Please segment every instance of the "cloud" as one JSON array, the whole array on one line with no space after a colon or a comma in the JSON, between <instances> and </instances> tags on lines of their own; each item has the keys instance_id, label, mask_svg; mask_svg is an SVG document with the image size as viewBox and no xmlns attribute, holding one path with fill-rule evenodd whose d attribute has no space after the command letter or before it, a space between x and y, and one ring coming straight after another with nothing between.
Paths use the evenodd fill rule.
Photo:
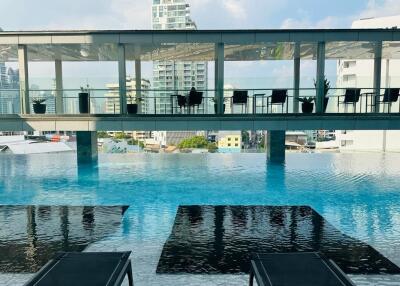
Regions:
<instances>
[{"instance_id":1,"label":"cloud","mask_svg":"<svg viewBox=\"0 0 400 286\"><path fill-rule=\"evenodd\" d=\"M248 16L247 15L245 8L245 3L244 1L234 0L224 0L223 3L223 5L228 12L235 18L238 19L244 19Z\"/></svg>"},{"instance_id":2,"label":"cloud","mask_svg":"<svg viewBox=\"0 0 400 286\"><path fill-rule=\"evenodd\" d=\"M280 28L287 29L294 29L298 28L309 29L315 29L322 28L320 29L339 28L349 28L354 20L357 20L363 18L378 17L391 16L400 14L400 0L369 0L365 8L364 9L353 14L345 15L340 17L338 16L328 16L322 19L314 21L311 21L309 16L306 11L302 11L301 15L301 19L292 18L288 18L283 21Z\"/></svg>"},{"instance_id":3,"label":"cloud","mask_svg":"<svg viewBox=\"0 0 400 286\"><path fill-rule=\"evenodd\" d=\"M359 14L360 18L376 17L391 16L400 14L400 4L399 0L385 0L381 1L375 0L369 0L366 8Z\"/></svg>"}]
</instances>

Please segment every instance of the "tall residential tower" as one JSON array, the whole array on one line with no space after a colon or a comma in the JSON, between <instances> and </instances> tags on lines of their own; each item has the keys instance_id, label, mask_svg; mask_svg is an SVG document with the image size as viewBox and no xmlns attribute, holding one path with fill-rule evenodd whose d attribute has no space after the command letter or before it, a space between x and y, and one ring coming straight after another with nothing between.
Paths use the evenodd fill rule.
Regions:
<instances>
[{"instance_id":1,"label":"tall residential tower","mask_svg":"<svg viewBox=\"0 0 400 286\"><path fill-rule=\"evenodd\" d=\"M188 92L192 86L199 90L207 90L207 62L175 61L155 61L153 68L153 88L160 91L156 92L157 102L155 107L158 114L169 113L171 109L171 102L170 95L174 93L178 90L184 90ZM152 28L156 30L192 30L196 29L195 23L191 20L189 6L185 0L153 0L152 11ZM185 93L181 91L180 94Z\"/></svg>"}]
</instances>

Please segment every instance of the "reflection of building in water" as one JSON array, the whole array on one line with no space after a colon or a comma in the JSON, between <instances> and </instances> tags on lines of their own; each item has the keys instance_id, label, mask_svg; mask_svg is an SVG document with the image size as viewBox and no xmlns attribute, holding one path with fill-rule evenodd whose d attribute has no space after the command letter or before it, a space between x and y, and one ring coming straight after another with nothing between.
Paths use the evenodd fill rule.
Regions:
<instances>
[{"instance_id":1,"label":"reflection of building in water","mask_svg":"<svg viewBox=\"0 0 400 286\"><path fill-rule=\"evenodd\" d=\"M172 232L163 249L157 269L157 273L249 273L249 261L253 253L316 251L333 260L345 273L359 274L400 273L400 268L367 244L344 234L334 227L310 207L302 206L181 206L178 210Z\"/></svg>"},{"instance_id":2,"label":"reflection of building in water","mask_svg":"<svg viewBox=\"0 0 400 286\"><path fill-rule=\"evenodd\" d=\"M0 239L2 243L0 245L0 272L35 272L38 270L59 251L82 251L89 243L100 240L113 233L120 224L122 216L127 207L118 206L114 207L96 207L92 206L84 207L54 206L0 206Z\"/></svg>"}]
</instances>

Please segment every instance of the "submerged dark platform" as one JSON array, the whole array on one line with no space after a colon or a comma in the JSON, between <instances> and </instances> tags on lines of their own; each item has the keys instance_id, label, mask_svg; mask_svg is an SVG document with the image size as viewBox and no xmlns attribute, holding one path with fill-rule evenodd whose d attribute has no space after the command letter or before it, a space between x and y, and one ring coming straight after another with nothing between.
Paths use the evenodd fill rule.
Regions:
<instances>
[{"instance_id":1,"label":"submerged dark platform","mask_svg":"<svg viewBox=\"0 0 400 286\"><path fill-rule=\"evenodd\" d=\"M13 273L31 272L36 272L60 251L70 252L71 251L83 251L89 244L102 239L114 233L120 225L122 217L128 206L16 206L0 205L0 272Z\"/></svg>"},{"instance_id":2,"label":"submerged dark platform","mask_svg":"<svg viewBox=\"0 0 400 286\"><path fill-rule=\"evenodd\" d=\"M319 252L335 262L345 273L354 274L380 274L385 273L396 274L400 273L400 268L382 255L377 250L365 243L344 234L335 228L314 210L306 206L180 206L177 213L171 234L164 246L157 268L157 273L249 273L251 257L253 253L310 252Z\"/></svg>"}]
</instances>

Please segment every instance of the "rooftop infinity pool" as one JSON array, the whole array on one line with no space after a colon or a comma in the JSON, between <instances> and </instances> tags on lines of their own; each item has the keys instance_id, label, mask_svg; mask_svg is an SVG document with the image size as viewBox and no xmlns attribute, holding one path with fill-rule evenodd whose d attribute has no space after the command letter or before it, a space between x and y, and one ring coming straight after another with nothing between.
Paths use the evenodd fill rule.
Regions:
<instances>
[{"instance_id":1,"label":"rooftop infinity pool","mask_svg":"<svg viewBox=\"0 0 400 286\"><path fill-rule=\"evenodd\" d=\"M335 236L354 239L358 245L370 246L386 259L400 267L400 163L400 154L384 154L360 153L356 154L288 154L285 165L267 164L265 154L100 154L98 166L77 168L75 154L28 155L0 155L0 206L37 206L37 228L41 227L40 222L51 216L51 223L43 222L51 233L64 227L60 209L75 214L68 222L74 230L74 223L84 226L88 219L94 230L96 225L106 230L83 241L76 239L89 251L117 251L131 250L135 285L247 285L247 275L230 271L191 271L178 274L166 268L160 268L159 262L165 245L170 249L185 238L177 222L185 221L185 217L176 218L180 206L219 206L228 206L217 228L231 234L235 232L228 229L232 222L237 222L239 227L247 229L251 222L257 221L257 227L264 230L272 225L276 233L290 226L290 215L280 214L277 218L276 210L259 211L236 209L231 206L306 206L311 208L314 215L308 216L296 209L297 234L302 240L314 217L321 218ZM29 231L25 223L21 223L21 230L16 229L17 214L13 211L0 211L0 250L13 241L9 234L15 231L15 243ZM357 285L400 285L400 276L379 273L379 268L372 276L349 271ZM200 217L196 212L187 218L192 224L191 233L197 233L196 227L211 237L215 237L215 223L205 223L213 217L203 210ZM19 285L29 278L31 270L28 266L20 271L8 271L0 266L0 285ZM101 207L118 206L130 206L122 212L113 213L111 227L107 230L107 219L102 215L87 218L81 209L93 206L101 214ZM267 213L272 217L266 226L260 217L252 218L251 213ZM221 236L222 240L236 251L244 245L230 244L226 237ZM22 209L17 213L23 217L21 221L29 220L29 213ZM29 258L35 260L30 249L25 251ZM317 233L324 235L326 228L320 227ZM208 238L202 236L206 244ZM258 232L256 227L251 232Z\"/></svg>"}]
</instances>

